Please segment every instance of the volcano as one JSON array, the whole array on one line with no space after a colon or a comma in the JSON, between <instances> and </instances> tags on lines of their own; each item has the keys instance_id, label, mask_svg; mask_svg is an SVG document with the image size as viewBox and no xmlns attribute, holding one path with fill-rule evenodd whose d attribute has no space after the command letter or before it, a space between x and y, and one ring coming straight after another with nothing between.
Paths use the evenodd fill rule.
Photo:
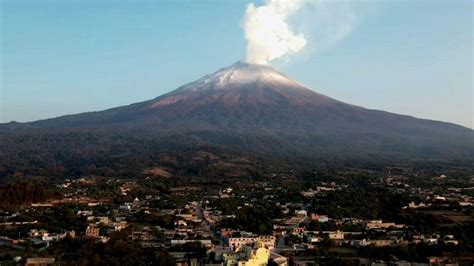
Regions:
<instances>
[{"instance_id":1,"label":"volcano","mask_svg":"<svg viewBox=\"0 0 474 266\"><path fill-rule=\"evenodd\" d=\"M40 132L106 132L110 131L125 132L147 132L148 136L165 139L178 135L182 138L233 149L243 149L255 152L304 155L308 157L317 156L356 157L369 155L375 158L382 156L394 158L400 157L427 158L462 158L474 156L474 134L473 130L454 124L422 119L365 108L345 103L317 93L305 86L268 66L238 62L151 100L102 111L70 115L27 123L11 123L0 125L0 132L5 135L12 134L36 134Z\"/></svg>"}]
</instances>

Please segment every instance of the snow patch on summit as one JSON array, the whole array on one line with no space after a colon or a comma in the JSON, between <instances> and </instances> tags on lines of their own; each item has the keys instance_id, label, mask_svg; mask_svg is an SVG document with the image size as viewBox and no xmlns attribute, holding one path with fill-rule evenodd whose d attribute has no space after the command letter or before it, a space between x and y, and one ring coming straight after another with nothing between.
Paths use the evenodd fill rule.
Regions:
<instances>
[{"instance_id":1,"label":"snow patch on summit","mask_svg":"<svg viewBox=\"0 0 474 266\"><path fill-rule=\"evenodd\" d=\"M291 79L270 67L265 65L253 64L238 62L228 67L223 68L210 75L207 75L195 81L180 87L174 91L161 96L154 101L151 106L154 108L173 105L186 100L193 99L195 104L202 104L213 98L218 98L222 101L237 102L242 94L248 94L251 90L254 95L246 100L251 101L272 101L265 98L269 95L263 96L259 88L265 88L267 92L272 91L274 97L282 97L301 105L310 103L315 93L302 84ZM326 102L328 98L322 95L317 98Z\"/></svg>"},{"instance_id":2,"label":"snow patch on summit","mask_svg":"<svg viewBox=\"0 0 474 266\"><path fill-rule=\"evenodd\" d=\"M293 82L283 75L271 69L264 66L254 65L249 65L245 67L240 67L232 66L223 70L219 71L210 77L205 80L205 82L217 82L217 84L226 84L226 85L234 83L241 84L250 83L258 81L291 83Z\"/></svg>"},{"instance_id":3,"label":"snow patch on summit","mask_svg":"<svg viewBox=\"0 0 474 266\"><path fill-rule=\"evenodd\" d=\"M252 83L264 83L272 85L283 85L298 88L305 88L305 86L298 82L294 81L270 67L264 65L252 64L238 62L230 66L219 70L211 75L207 75L196 81L188 84L178 89L177 91L191 90L192 91L198 91L206 89L230 89L234 87Z\"/></svg>"}]
</instances>

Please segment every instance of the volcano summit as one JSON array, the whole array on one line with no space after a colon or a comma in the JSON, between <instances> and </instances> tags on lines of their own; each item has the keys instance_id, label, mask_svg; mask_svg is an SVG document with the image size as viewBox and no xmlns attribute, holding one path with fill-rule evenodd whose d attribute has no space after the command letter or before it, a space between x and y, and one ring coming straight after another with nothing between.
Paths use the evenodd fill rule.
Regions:
<instances>
[{"instance_id":1,"label":"volcano summit","mask_svg":"<svg viewBox=\"0 0 474 266\"><path fill-rule=\"evenodd\" d=\"M134 138L146 132L147 136L157 139L168 139L179 135L187 143L191 138L194 146L198 143L214 146L264 153L302 155L306 157L356 157L417 158L440 159L465 158L474 156L474 131L454 124L422 119L375 110L367 109L338 101L310 90L306 86L267 66L238 62L154 99L147 101L97 112L91 112L26 123L11 123L0 125L2 136L43 132L62 134L69 132L92 132L99 134L111 131L126 135L134 133Z\"/></svg>"}]
</instances>

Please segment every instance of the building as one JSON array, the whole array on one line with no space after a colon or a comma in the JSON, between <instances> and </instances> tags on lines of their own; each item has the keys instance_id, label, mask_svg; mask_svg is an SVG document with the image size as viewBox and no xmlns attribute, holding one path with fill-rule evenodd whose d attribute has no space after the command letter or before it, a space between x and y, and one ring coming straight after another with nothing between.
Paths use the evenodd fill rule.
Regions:
<instances>
[{"instance_id":1,"label":"building","mask_svg":"<svg viewBox=\"0 0 474 266\"><path fill-rule=\"evenodd\" d=\"M259 236L257 239L257 241L263 245L265 247L269 249L271 249L275 248L276 243L276 239L275 236L271 235L265 235L263 236Z\"/></svg>"},{"instance_id":2,"label":"building","mask_svg":"<svg viewBox=\"0 0 474 266\"><path fill-rule=\"evenodd\" d=\"M229 239L229 247L233 249L234 250L241 249L243 246L255 243L257 240L257 238L255 237L232 237L230 238Z\"/></svg>"},{"instance_id":3,"label":"building","mask_svg":"<svg viewBox=\"0 0 474 266\"><path fill-rule=\"evenodd\" d=\"M126 221L122 221L120 222L116 222L112 224L112 225L114 229L114 231L120 231L124 229L128 226L128 223Z\"/></svg>"},{"instance_id":4,"label":"building","mask_svg":"<svg viewBox=\"0 0 474 266\"><path fill-rule=\"evenodd\" d=\"M27 258L26 266L42 266L53 265L55 262L55 258Z\"/></svg>"},{"instance_id":5,"label":"building","mask_svg":"<svg viewBox=\"0 0 474 266\"><path fill-rule=\"evenodd\" d=\"M125 203L124 205L120 205L119 208L119 210L123 212L127 212L131 211L131 209L132 205L129 203Z\"/></svg>"},{"instance_id":6,"label":"building","mask_svg":"<svg viewBox=\"0 0 474 266\"><path fill-rule=\"evenodd\" d=\"M392 227L395 228L402 228L405 226L402 224L396 224L392 222L382 222L382 220L374 220L367 222L366 227L368 229L387 229Z\"/></svg>"},{"instance_id":7,"label":"building","mask_svg":"<svg viewBox=\"0 0 474 266\"><path fill-rule=\"evenodd\" d=\"M329 221L329 217L326 215L311 214L311 221L321 222L322 223L327 222Z\"/></svg>"},{"instance_id":8,"label":"building","mask_svg":"<svg viewBox=\"0 0 474 266\"><path fill-rule=\"evenodd\" d=\"M295 213L295 217L297 217L305 219L307 216L307 211L305 210L296 210Z\"/></svg>"},{"instance_id":9,"label":"building","mask_svg":"<svg viewBox=\"0 0 474 266\"><path fill-rule=\"evenodd\" d=\"M344 233L338 230L337 231L329 232L328 237L330 238L328 239L335 240L343 240L344 238Z\"/></svg>"},{"instance_id":10,"label":"building","mask_svg":"<svg viewBox=\"0 0 474 266\"><path fill-rule=\"evenodd\" d=\"M255 250L248 246L245 249L246 257L249 259L243 259L238 261L238 266L258 266L267 265L270 257L270 253L269 249L266 249L262 244L258 244L261 246L256 250Z\"/></svg>"},{"instance_id":11,"label":"building","mask_svg":"<svg viewBox=\"0 0 474 266\"><path fill-rule=\"evenodd\" d=\"M273 262L274 266L275 264L279 266L288 266L288 258L279 254L273 253L271 251L270 256L270 260Z\"/></svg>"},{"instance_id":12,"label":"building","mask_svg":"<svg viewBox=\"0 0 474 266\"><path fill-rule=\"evenodd\" d=\"M86 229L86 236L89 237L94 238L98 238L100 234L99 231L100 231L99 228L95 227L96 226L91 226L89 225Z\"/></svg>"},{"instance_id":13,"label":"building","mask_svg":"<svg viewBox=\"0 0 474 266\"><path fill-rule=\"evenodd\" d=\"M174 239L170 241L171 246L184 245L182 244L198 242L202 244L205 248L209 249L213 247L212 242L211 240L206 240L200 239L202 240L194 239Z\"/></svg>"},{"instance_id":14,"label":"building","mask_svg":"<svg viewBox=\"0 0 474 266\"><path fill-rule=\"evenodd\" d=\"M260 245L269 249L273 249L274 248L276 244L276 240L275 236L269 235L268 236L248 237L241 237L229 238L229 247L230 247L234 250L239 250L243 248L244 246L248 245L252 245L257 243Z\"/></svg>"},{"instance_id":15,"label":"building","mask_svg":"<svg viewBox=\"0 0 474 266\"><path fill-rule=\"evenodd\" d=\"M294 235L300 235L304 233L305 229L305 227L295 227L293 228L291 233Z\"/></svg>"},{"instance_id":16,"label":"building","mask_svg":"<svg viewBox=\"0 0 474 266\"><path fill-rule=\"evenodd\" d=\"M232 236L232 235L235 231L235 230L227 228L223 228L222 230L221 228L221 237L225 237L227 238L231 236Z\"/></svg>"}]
</instances>

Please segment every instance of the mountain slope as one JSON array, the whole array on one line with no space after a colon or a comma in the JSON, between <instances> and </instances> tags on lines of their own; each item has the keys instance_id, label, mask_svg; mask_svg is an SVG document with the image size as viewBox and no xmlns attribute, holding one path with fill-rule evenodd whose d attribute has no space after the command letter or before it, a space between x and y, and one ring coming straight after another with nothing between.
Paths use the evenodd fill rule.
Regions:
<instances>
[{"instance_id":1,"label":"mountain slope","mask_svg":"<svg viewBox=\"0 0 474 266\"><path fill-rule=\"evenodd\" d=\"M322 156L355 157L369 154L373 156L439 158L444 158L474 156L474 134L472 130L453 124L420 119L376 110L371 110L341 102L315 92L267 66L247 64L240 62L151 100L98 112L92 112L49 119L28 123L9 123L0 126L0 132L56 132L76 130L97 130L101 131L120 130L136 130L160 136L187 135L213 145L250 150L256 149L285 154L296 154L310 156ZM259 143L263 143L270 138L276 147L260 147Z\"/></svg>"}]
</instances>

